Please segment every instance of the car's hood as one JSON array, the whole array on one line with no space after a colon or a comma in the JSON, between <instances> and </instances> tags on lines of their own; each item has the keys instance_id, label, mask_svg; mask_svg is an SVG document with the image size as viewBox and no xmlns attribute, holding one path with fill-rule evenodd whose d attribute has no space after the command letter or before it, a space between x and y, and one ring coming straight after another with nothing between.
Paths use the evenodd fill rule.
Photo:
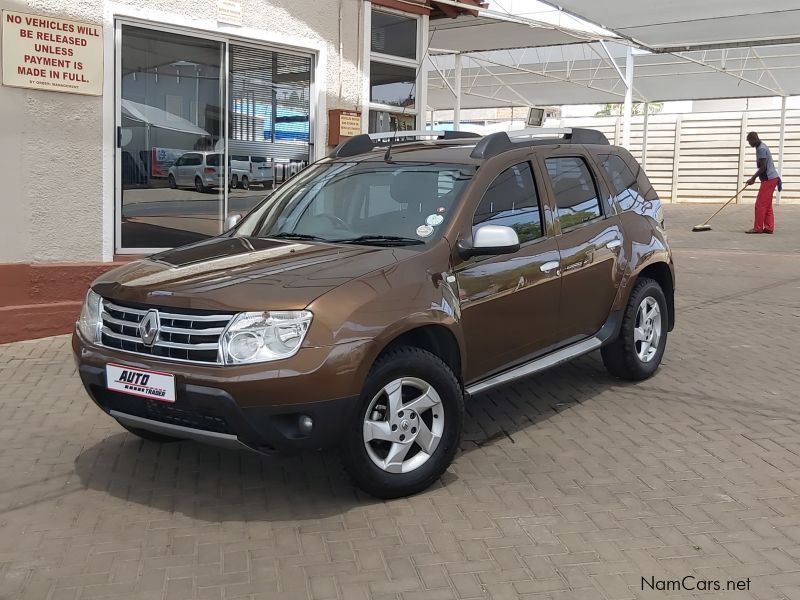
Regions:
<instances>
[{"instance_id":1,"label":"car's hood","mask_svg":"<svg viewBox=\"0 0 800 600\"><path fill-rule=\"evenodd\" d=\"M407 257L413 251L400 247L386 248L336 245L308 242L284 241L240 237L216 238L165 252L125 265L102 276L92 285L95 292L116 301L171 307L234 311L274 309L302 309L322 294L353 279Z\"/></svg>"}]
</instances>

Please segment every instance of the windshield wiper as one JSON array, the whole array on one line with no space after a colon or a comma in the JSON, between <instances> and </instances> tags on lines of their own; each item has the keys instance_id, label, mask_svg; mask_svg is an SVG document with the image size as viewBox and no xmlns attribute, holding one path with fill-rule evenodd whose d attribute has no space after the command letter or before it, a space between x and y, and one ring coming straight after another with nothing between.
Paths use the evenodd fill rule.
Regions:
<instances>
[{"instance_id":1,"label":"windshield wiper","mask_svg":"<svg viewBox=\"0 0 800 600\"><path fill-rule=\"evenodd\" d=\"M418 239L400 236L382 235L363 235L355 238L330 240L333 243L353 244L380 245L411 245L424 244L424 241Z\"/></svg>"},{"instance_id":2,"label":"windshield wiper","mask_svg":"<svg viewBox=\"0 0 800 600\"><path fill-rule=\"evenodd\" d=\"M283 239L307 240L312 241L321 241L328 242L329 240L318 236L307 234L288 232L279 232L281 233L265 236L270 238Z\"/></svg>"}]
</instances>

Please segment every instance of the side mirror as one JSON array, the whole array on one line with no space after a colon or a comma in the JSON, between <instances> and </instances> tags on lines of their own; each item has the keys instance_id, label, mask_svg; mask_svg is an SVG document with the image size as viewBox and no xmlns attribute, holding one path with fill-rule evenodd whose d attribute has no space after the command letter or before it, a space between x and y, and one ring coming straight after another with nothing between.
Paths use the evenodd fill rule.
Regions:
<instances>
[{"instance_id":1,"label":"side mirror","mask_svg":"<svg viewBox=\"0 0 800 600\"><path fill-rule=\"evenodd\" d=\"M225 221L225 230L227 231L235 227L242 218L242 215L237 213L228 215Z\"/></svg>"},{"instance_id":2,"label":"side mirror","mask_svg":"<svg viewBox=\"0 0 800 600\"><path fill-rule=\"evenodd\" d=\"M519 250L520 244L518 236L515 230L509 227L496 225L481 225L474 231L471 242L467 240L459 240L457 247L459 255L464 259L474 256L511 254Z\"/></svg>"}]
</instances>

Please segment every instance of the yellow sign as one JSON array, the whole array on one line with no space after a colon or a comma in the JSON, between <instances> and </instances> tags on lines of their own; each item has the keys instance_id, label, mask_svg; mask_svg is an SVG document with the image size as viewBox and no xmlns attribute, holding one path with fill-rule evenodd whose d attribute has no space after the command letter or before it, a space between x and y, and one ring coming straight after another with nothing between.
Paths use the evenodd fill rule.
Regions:
<instances>
[{"instance_id":1,"label":"yellow sign","mask_svg":"<svg viewBox=\"0 0 800 600\"><path fill-rule=\"evenodd\" d=\"M103 49L102 26L3 10L2 15L2 68L4 85L90 95L102 95L103 79Z\"/></svg>"},{"instance_id":2,"label":"yellow sign","mask_svg":"<svg viewBox=\"0 0 800 600\"><path fill-rule=\"evenodd\" d=\"M339 120L339 134L343 137L352 137L361 134L361 118L359 114L355 114L341 113Z\"/></svg>"}]
</instances>

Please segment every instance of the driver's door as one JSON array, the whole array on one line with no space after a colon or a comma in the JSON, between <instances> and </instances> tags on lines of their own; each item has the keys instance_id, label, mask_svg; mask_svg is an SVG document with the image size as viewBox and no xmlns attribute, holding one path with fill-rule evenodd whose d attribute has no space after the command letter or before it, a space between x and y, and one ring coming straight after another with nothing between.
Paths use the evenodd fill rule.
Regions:
<instances>
[{"instance_id":1,"label":"driver's door","mask_svg":"<svg viewBox=\"0 0 800 600\"><path fill-rule=\"evenodd\" d=\"M552 230L539 199L530 163L524 162L510 167L497 176L487 189L473 216L473 228L486 224L510 226L517 232L521 246L517 253L487 257L474 257L460 264L455 270L460 296L462 328L469 361L466 366L468 383L521 362L555 343L558 330L558 314L561 286L558 249Z\"/></svg>"}]
</instances>

